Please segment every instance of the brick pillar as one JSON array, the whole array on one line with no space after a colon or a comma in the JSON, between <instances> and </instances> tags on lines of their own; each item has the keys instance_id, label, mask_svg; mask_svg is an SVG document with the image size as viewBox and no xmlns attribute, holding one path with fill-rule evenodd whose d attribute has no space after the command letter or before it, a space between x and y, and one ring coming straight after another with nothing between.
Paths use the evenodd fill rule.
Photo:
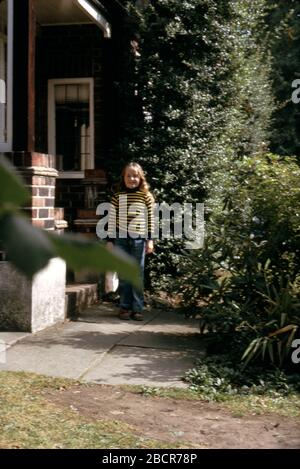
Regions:
<instances>
[{"instance_id":1,"label":"brick pillar","mask_svg":"<svg viewBox=\"0 0 300 469\"><path fill-rule=\"evenodd\" d=\"M66 265L62 259L56 258L51 260L47 266L35 275L31 281L19 273L7 261L0 261L0 327L10 330L16 330L36 332L54 324L65 320L65 293ZM24 180L31 193L31 198L24 210L29 216L33 225L48 230L55 230L55 216L54 212L55 198L55 183L58 173L54 166L54 156L32 152L12 152L5 155L14 165Z\"/></svg>"},{"instance_id":2,"label":"brick pillar","mask_svg":"<svg viewBox=\"0 0 300 469\"><path fill-rule=\"evenodd\" d=\"M55 158L51 155L32 152L13 152L6 155L18 170L31 194L31 199L28 205L24 209L30 218L34 226L48 230L54 230L55 226L54 219L55 215L54 211L55 203L55 184L58 173L54 166L54 162Z\"/></svg>"}]
</instances>

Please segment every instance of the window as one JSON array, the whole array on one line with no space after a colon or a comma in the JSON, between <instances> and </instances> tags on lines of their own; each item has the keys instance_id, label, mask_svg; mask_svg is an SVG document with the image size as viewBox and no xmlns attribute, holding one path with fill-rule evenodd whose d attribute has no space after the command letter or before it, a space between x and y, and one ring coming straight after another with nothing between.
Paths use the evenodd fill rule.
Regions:
<instances>
[{"instance_id":1,"label":"window","mask_svg":"<svg viewBox=\"0 0 300 469\"><path fill-rule=\"evenodd\" d=\"M0 151L11 151L12 141L12 0L0 0Z\"/></svg>"},{"instance_id":2,"label":"window","mask_svg":"<svg viewBox=\"0 0 300 469\"><path fill-rule=\"evenodd\" d=\"M83 79L59 79L49 80L49 107L48 111L49 117L48 150L50 154L56 155L56 165L62 177L83 177L85 169L94 169L94 137L93 114L93 80L89 78Z\"/></svg>"}]
</instances>

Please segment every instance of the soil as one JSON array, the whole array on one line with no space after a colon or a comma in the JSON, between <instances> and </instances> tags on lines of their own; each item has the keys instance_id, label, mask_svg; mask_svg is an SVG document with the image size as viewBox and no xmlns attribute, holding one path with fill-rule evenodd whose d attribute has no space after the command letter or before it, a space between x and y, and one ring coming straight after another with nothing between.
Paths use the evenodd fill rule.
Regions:
<instances>
[{"instance_id":1,"label":"soil","mask_svg":"<svg viewBox=\"0 0 300 469\"><path fill-rule=\"evenodd\" d=\"M125 391L122 387L102 385L82 385L52 393L46 397L60 407L71 408L83 416L93 420L119 420L125 422L134 428L135 433L141 436L170 443L170 448L175 444L188 448L256 448L260 449L273 448L291 449L300 448L300 424L299 419L272 414L258 415L236 416L220 404L143 395Z\"/></svg>"}]
</instances>

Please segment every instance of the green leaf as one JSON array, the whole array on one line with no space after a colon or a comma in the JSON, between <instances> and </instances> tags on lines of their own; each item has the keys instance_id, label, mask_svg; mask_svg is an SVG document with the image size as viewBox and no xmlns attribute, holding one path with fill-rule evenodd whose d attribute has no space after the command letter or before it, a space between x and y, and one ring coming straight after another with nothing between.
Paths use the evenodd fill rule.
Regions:
<instances>
[{"instance_id":1,"label":"green leaf","mask_svg":"<svg viewBox=\"0 0 300 469\"><path fill-rule=\"evenodd\" d=\"M295 326L293 330L291 332L287 341L285 351L286 353L286 355L289 350L295 334L297 331L298 330L298 326Z\"/></svg>"},{"instance_id":2,"label":"green leaf","mask_svg":"<svg viewBox=\"0 0 300 469\"><path fill-rule=\"evenodd\" d=\"M0 227L1 239L9 261L23 273L30 278L38 271L46 266L49 260L56 255L54 250L45 232L39 229L34 227L22 216L14 214L7 214L0 219Z\"/></svg>"},{"instance_id":3,"label":"green leaf","mask_svg":"<svg viewBox=\"0 0 300 469\"><path fill-rule=\"evenodd\" d=\"M279 361L280 366L282 366L284 355L282 353L282 342L279 340L277 343L277 349L278 353Z\"/></svg>"},{"instance_id":4,"label":"green leaf","mask_svg":"<svg viewBox=\"0 0 300 469\"><path fill-rule=\"evenodd\" d=\"M241 359L243 361L252 350L255 346L257 342L260 339L254 339L249 345L245 351Z\"/></svg>"},{"instance_id":5,"label":"green leaf","mask_svg":"<svg viewBox=\"0 0 300 469\"><path fill-rule=\"evenodd\" d=\"M289 331L295 328L295 325L291 324L289 325L288 325L275 331L275 332L269 334L268 337L273 337Z\"/></svg>"},{"instance_id":6,"label":"green leaf","mask_svg":"<svg viewBox=\"0 0 300 469\"><path fill-rule=\"evenodd\" d=\"M268 345L268 350L270 358L272 363L274 363L274 357L273 346L273 342L269 342Z\"/></svg>"},{"instance_id":7,"label":"green leaf","mask_svg":"<svg viewBox=\"0 0 300 469\"><path fill-rule=\"evenodd\" d=\"M243 366L244 369L250 361L254 358L257 351L261 343L262 339L263 338L257 338L252 341L244 354L242 358L242 360L246 358L247 357ZM247 356L248 354L248 358Z\"/></svg>"},{"instance_id":8,"label":"green leaf","mask_svg":"<svg viewBox=\"0 0 300 469\"><path fill-rule=\"evenodd\" d=\"M281 316L280 326L283 327L286 321L287 317L287 313L282 313Z\"/></svg>"},{"instance_id":9,"label":"green leaf","mask_svg":"<svg viewBox=\"0 0 300 469\"><path fill-rule=\"evenodd\" d=\"M268 344L268 338L264 338L263 342L262 353L262 358L264 361L265 356L266 348Z\"/></svg>"},{"instance_id":10,"label":"green leaf","mask_svg":"<svg viewBox=\"0 0 300 469\"><path fill-rule=\"evenodd\" d=\"M270 321L265 324L265 326L269 326L273 324L276 324L277 323L277 319L274 319Z\"/></svg>"},{"instance_id":11,"label":"green leaf","mask_svg":"<svg viewBox=\"0 0 300 469\"><path fill-rule=\"evenodd\" d=\"M257 341L257 342L252 353L253 358L254 357L258 350L258 349L263 341L264 340L263 338L259 338Z\"/></svg>"},{"instance_id":12,"label":"green leaf","mask_svg":"<svg viewBox=\"0 0 300 469\"><path fill-rule=\"evenodd\" d=\"M200 283L199 286L199 287L208 289L212 290L216 290L220 288L220 285L218 284L219 283L213 280L210 280L209 283L205 284Z\"/></svg>"},{"instance_id":13,"label":"green leaf","mask_svg":"<svg viewBox=\"0 0 300 469\"><path fill-rule=\"evenodd\" d=\"M122 251L116 248L112 251L108 249L103 242L93 242L83 237L76 235L66 235L60 236L52 233L48 233L49 240L54 244L57 255L65 260L70 268L75 270L88 269L98 272L117 271L119 276L129 281L138 288L142 288L139 267L133 259Z\"/></svg>"},{"instance_id":14,"label":"green leaf","mask_svg":"<svg viewBox=\"0 0 300 469\"><path fill-rule=\"evenodd\" d=\"M38 271L46 266L51 258L56 257L60 257L66 260L68 266L75 270L88 269L98 272L115 271L123 278L131 282L138 288L142 288L138 265L127 255L116 248L113 252L107 249L103 243L97 242L91 242L83 237L72 235L67 235L59 236L53 233L47 232L34 227L22 216L14 214L7 214L0 219L0 225L1 239L9 261L20 271L30 278Z\"/></svg>"},{"instance_id":15,"label":"green leaf","mask_svg":"<svg viewBox=\"0 0 300 469\"><path fill-rule=\"evenodd\" d=\"M28 190L24 186L21 180L17 175L13 167L5 158L0 156L0 214L1 212L1 206L12 205L16 208L24 204L28 200L30 196Z\"/></svg>"}]
</instances>

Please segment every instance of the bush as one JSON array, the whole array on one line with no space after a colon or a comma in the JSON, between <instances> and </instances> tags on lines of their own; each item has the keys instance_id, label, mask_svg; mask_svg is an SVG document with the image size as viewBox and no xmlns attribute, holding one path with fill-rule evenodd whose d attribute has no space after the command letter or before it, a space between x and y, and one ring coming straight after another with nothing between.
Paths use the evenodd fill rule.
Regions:
<instances>
[{"instance_id":1,"label":"bush","mask_svg":"<svg viewBox=\"0 0 300 469\"><path fill-rule=\"evenodd\" d=\"M187 373L184 380L189 383L191 389L203 395L207 400L221 400L227 395L266 395L276 397L288 395L292 393L300 391L300 380L299 375L286 375L283 371L271 367L266 370L265 367L253 366L245 371L241 365L237 365L227 356L211 356L199 361L198 365Z\"/></svg>"},{"instance_id":2,"label":"bush","mask_svg":"<svg viewBox=\"0 0 300 469\"><path fill-rule=\"evenodd\" d=\"M218 334L217 343L224 347L224 342L236 353L248 350L244 357L246 361L256 358L268 360L281 366L285 365L289 354L292 340L296 335L300 322L300 197L299 179L300 169L293 158L283 158L270 154L258 154L253 157L248 157L238 162L231 176L231 186L226 195L223 209L215 213L208 222L206 246L204 251L185 257L182 263L184 270L180 288L191 311L199 313L209 328ZM206 304L201 305L200 298L205 297Z\"/></svg>"},{"instance_id":3,"label":"bush","mask_svg":"<svg viewBox=\"0 0 300 469\"><path fill-rule=\"evenodd\" d=\"M218 197L218 190L226 184L228 161L239 156L258 151L268 139L268 128L273 107L269 77L270 69L265 43L259 39L263 34L263 20L265 12L265 0L255 0L248 2L241 0L157 0L145 3L145 8L136 8L133 2L125 1L129 14L124 45L128 48L129 38L134 38L139 47L140 55L133 57L132 53L124 54L124 72L118 84L119 100L122 104L123 112L120 117L120 134L116 142L115 154L119 156L116 162L119 168L122 157L139 161L146 171L157 202L184 203L202 202L214 191ZM149 259L152 286L164 288L180 275L180 257L183 247L176 239L157 243L153 262ZM221 169L216 179L216 171Z\"/></svg>"},{"instance_id":4,"label":"bush","mask_svg":"<svg viewBox=\"0 0 300 469\"><path fill-rule=\"evenodd\" d=\"M268 42L273 57L272 64L272 90L277 103L272 118L271 150L281 155L288 155L292 154L298 156L298 163L300 163L300 128L299 124L300 120L300 105L292 101L292 93L297 90L292 87L293 80L299 80L299 75L300 59L299 55L300 29L299 17L300 13L300 4L295 0L292 1L266 0L269 7L269 13L266 19L269 31L269 38Z\"/></svg>"}]
</instances>

